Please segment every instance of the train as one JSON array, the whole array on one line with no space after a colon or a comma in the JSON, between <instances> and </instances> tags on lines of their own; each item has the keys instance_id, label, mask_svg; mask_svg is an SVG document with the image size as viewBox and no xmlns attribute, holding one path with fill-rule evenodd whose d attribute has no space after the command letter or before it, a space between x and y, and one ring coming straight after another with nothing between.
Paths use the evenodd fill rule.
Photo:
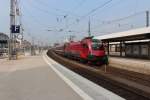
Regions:
<instances>
[{"instance_id":1,"label":"train","mask_svg":"<svg viewBox=\"0 0 150 100\"><path fill-rule=\"evenodd\" d=\"M59 53L61 49L63 53L63 54L65 57L78 59L82 62L85 63L92 62L90 63L101 64L108 64L108 58L105 52L105 48L103 43L99 40L95 39L92 37L87 37L83 38L81 41L73 42L75 41L71 41L69 42L64 44L63 47L59 47L59 49L57 47L57 52L59 51Z\"/></svg>"}]
</instances>

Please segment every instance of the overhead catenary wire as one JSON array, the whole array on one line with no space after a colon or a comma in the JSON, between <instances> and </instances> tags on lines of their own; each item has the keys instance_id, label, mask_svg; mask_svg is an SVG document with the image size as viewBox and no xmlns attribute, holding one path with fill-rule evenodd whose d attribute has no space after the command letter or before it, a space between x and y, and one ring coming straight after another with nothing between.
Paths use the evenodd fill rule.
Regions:
<instances>
[{"instance_id":1,"label":"overhead catenary wire","mask_svg":"<svg viewBox=\"0 0 150 100\"><path fill-rule=\"evenodd\" d=\"M115 20L112 20L112 22L110 21L106 21L108 22L105 21L105 23L105 24L103 22L103 25L109 24L111 24L113 22L117 22L120 21L128 19L129 18L124 17L126 18L123 17L123 18ZM113 6L122 2L122 0L119 0L119 1L112 5L112 6L106 8L108 8L113 7ZM130 16L126 16L128 17L132 17L133 16L133 17L137 14L138 16L138 13L143 13L141 12L135 12L134 14ZM76 22L72 23L68 26L74 25L79 23L74 23ZM106 4L112 1L110 0L111 1L106 2ZM106 5L104 6L106 7ZM94 9L92 10L94 11ZM107 6L108 6L108 5L107 4ZM143 12L144 12L144 11L143 10ZM90 15L90 12L89 13ZM91 13L92 13L92 12L91 11ZM94 13L95 12L93 12L93 13ZM88 14L87 15L88 17ZM86 16L85 15L85 17L86 17ZM85 18L84 17L84 19L85 19Z\"/></svg>"},{"instance_id":2,"label":"overhead catenary wire","mask_svg":"<svg viewBox=\"0 0 150 100\"><path fill-rule=\"evenodd\" d=\"M82 16L79 16L71 11L67 11L62 9L56 8L51 8L51 11L52 10L56 12L62 13L63 16L68 15L70 15L78 18ZM50 9L50 8L50 6L42 1L41 0L37 0L34 2L38 5L41 5L47 9ZM45 10L45 9L44 8L44 10Z\"/></svg>"},{"instance_id":3,"label":"overhead catenary wire","mask_svg":"<svg viewBox=\"0 0 150 100\"><path fill-rule=\"evenodd\" d=\"M78 20L82 17L78 15L74 13L73 14L73 10L71 11L69 11L57 8L52 8L50 9L58 12L59 12L63 14L63 18L60 18L60 16L57 16L56 19L57 22L62 22L63 19L65 19L65 22L68 18L69 17L70 19L71 16L75 18L74 21L74 23L73 24L80 21ZM39 5L41 5L47 9L51 8L50 7L48 4L40 0L36 0L36 2L35 3ZM78 7L82 6L85 2L87 0L82 0L82 1L78 3L78 5L74 8L75 10L77 6ZM70 25L69 23L68 26ZM44 9L43 8L43 10L44 10ZM41 11L42 11L42 10L41 9ZM66 26L65 27L66 29Z\"/></svg>"},{"instance_id":4,"label":"overhead catenary wire","mask_svg":"<svg viewBox=\"0 0 150 100\"><path fill-rule=\"evenodd\" d=\"M83 18L85 19L84 17L88 16L93 13L96 12L98 9L105 7L108 4L113 1L112 0L110 0L91 10L90 12L87 13L87 14L79 18L79 15L77 19L75 19L75 22L73 22L74 23L68 24L68 26L74 25L73 24L76 24L79 23ZM67 13L66 15L63 16L68 16L69 14L74 15L74 14L72 14L72 12L71 13L67 11L64 11L59 9L53 9L57 11L63 12L63 13ZM37 2L36 3L39 3L46 7L46 6L49 6L43 2L39 0L36 0ZM43 9L40 9L40 10L43 10L44 12L48 12ZM81 2L81 4L83 3ZM80 2L79 5L80 5ZM68 13L70 13L68 14ZM58 18L57 19L58 20ZM39 8L38 8L39 9ZM65 29L64 29L65 30Z\"/></svg>"},{"instance_id":5,"label":"overhead catenary wire","mask_svg":"<svg viewBox=\"0 0 150 100\"><path fill-rule=\"evenodd\" d=\"M114 0L110 0L97 7L93 9L83 16L82 16L81 20L82 19L89 16L91 14L104 7L108 4L112 2Z\"/></svg>"},{"instance_id":6,"label":"overhead catenary wire","mask_svg":"<svg viewBox=\"0 0 150 100\"><path fill-rule=\"evenodd\" d=\"M49 11L49 10L42 8L39 7L39 5L36 1L36 3L32 3L32 9L33 8L43 13L46 13L47 15L54 16L55 17L57 22L62 22L62 20L65 16L69 16L65 14L57 14ZM39 3L42 4L44 4L45 8L47 5L46 4L40 1ZM28 3L28 5L31 5L31 4ZM34 4L38 4L37 6ZM39 0L35 0L37 1ZM55 10L57 10L56 8ZM30 2L30 3L31 3L32 2ZM38 20L38 22L39 22L39 21ZM29 0L29 1L30 1L30 0Z\"/></svg>"},{"instance_id":7,"label":"overhead catenary wire","mask_svg":"<svg viewBox=\"0 0 150 100\"><path fill-rule=\"evenodd\" d=\"M116 28L118 25L118 28L123 28L121 27L127 26L133 28L143 27L143 25L145 26L145 24L143 24L141 26L141 23L137 24L139 25L135 24L135 21L134 23L130 23L129 25L129 23L123 24L122 22L127 20L132 19L137 16L139 15L143 15L141 14L145 15L143 17L145 16L146 11L143 11L137 12L138 2L138 0L134 0L135 2L135 8L133 12L134 13L128 16L123 17L112 20L102 21L101 19L101 23L93 27L92 29L95 29L100 28L101 29L103 27L107 27L105 26L111 25L112 27L111 23L112 24L114 25L116 22ZM137 23L137 20L136 22Z\"/></svg>"},{"instance_id":8,"label":"overhead catenary wire","mask_svg":"<svg viewBox=\"0 0 150 100\"><path fill-rule=\"evenodd\" d=\"M123 21L131 18L135 16L133 13L133 16L131 15L131 16L126 16L126 17L118 18L118 19L114 19L114 20L106 21L105 22L100 24L100 25L109 25L120 21ZM91 14L95 13L99 9L97 8L97 10L96 10L96 8L95 9L93 9L90 11L89 14L87 13L88 15L87 16L91 16ZM74 25L74 24L78 24L81 21L81 17L78 22L76 21L74 23L68 24L68 26ZM64 13L66 13L66 12L64 12L62 10L60 10L60 13L61 11ZM112 0L110 0L106 2L111 2ZM106 4L104 7L106 7L107 3ZM138 13L134 13L138 15ZM64 28L63 30L65 30ZM99 26L99 25L96 25ZM68 27L67 27L68 30ZM91 14L90 13L91 12ZM37 0L38 1L38 0ZM108 3L109 4L109 3ZM103 8L103 7L102 7ZM100 8L99 8L100 9ZM56 9L55 9L56 10ZM57 9L58 10L58 9ZM42 11L42 10L41 10ZM91 11L92 11L92 12ZM67 15L67 14L66 14ZM82 16L83 17L83 16ZM86 17L86 16L85 16ZM84 18L85 19L85 18Z\"/></svg>"},{"instance_id":9,"label":"overhead catenary wire","mask_svg":"<svg viewBox=\"0 0 150 100\"><path fill-rule=\"evenodd\" d=\"M102 9L100 11L102 15L103 12L105 13L105 11L102 12L102 10L106 10L106 9L109 9L110 10L112 7L115 7L122 3L125 2L125 0L123 1L123 0L119 0L114 3L115 4L107 5L105 6L106 9ZM92 17L98 14L97 13L99 14L98 10L97 13L96 12L92 14L91 15ZM107 7L107 8L106 7Z\"/></svg>"},{"instance_id":10,"label":"overhead catenary wire","mask_svg":"<svg viewBox=\"0 0 150 100\"><path fill-rule=\"evenodd\" d=\"M64 16L64 14L59 14L52 12L49 10L39 7L39 4L37 2L35 3L34 4L32 0L32 2L29 0L27 1L29 1L28 5L33 6L31 7L39 11L47 14L51 16ZM35 0L37 1L39 0Z\"/></svg>"},{"instance_id":11,"label":"overhead catenary wire","mask_svg":"<svg viewBox=\"0 0 150 100\"><path fill-rule=\"evenodd\" d=\"M33 22L36 24L40 25L40 26L45 28L45 27L49 28L50 27L49 26L43 23L42 24L39 18L38 20L38 17L33 15L31 12L32 11L29 11L28 7L23 4L22 3L23 11L24 9L27 14L24 14L24 16L27 16L32 19L32 23ZM51 26L50 28L54 28L52 29L45 29L44 31L48 30L46 31L53 30L53 32L61 32L60 30L63 30L62 29L61 27L59 31L58 29L57 31L56 28L56 27ZM39 30L39 29L38 28L38 30Z\"/></svg>"},{"instance_id":12,"label":"overhead catenary wire","mask_svg":"<svg viewBox=\"0 0 150 100\"><path fill-rule=\"evenodd\" d=\"M117 22L123 21L134 17L142 14L145 14L145 11L140 11L142 12L138 12L127 16L115 19L107 21L102 21L101 24L95 26L91 29L94 29L101 26L104 26L116 23Z\"/></svg>"},{"instance_id":13,"label":"overhead catenary wire","mask_svg":"<svg viewBox=\"0 0 150 100\"><path fill-rule=\"evenodd\" d=\"M40 22L43 20L38 19L38 17L34 15L32 14L34 13L30 13L32 12L28 9L27 5L26 7L24 3L22 3L23 10L25 10L26 14L24 14L24 16L28 16L31 20L32 18L32 22L34 22L36 24L40 25L40 26L45 28L46 27L51 27L49 25L44 24L46 23ZM55 26L51 26L52 27L53 27Z\"/></svg>"},{"instance_id":14,"label":"overhead catenary wire","mask_svg":"<svg viewBox=\"0 0 150 100\"><path fill-rule=\"evenodd\" d=\"M83 4L88 0L82 0L76 5L78 6L75 6L72 10L73 12L83 6Z\"/></svg>"},{"instance_id":15,"label":"overhead catenary wire","mask_svg":"<svg viewBox=\"0 0 150 100\"><path fill-rule=\"evenodd\" d=\"M97 9L95 8L95 10L93 9L93 12L91 12L91 14L92 14L97 11L96 10L100 9L100 8L106 7L106 5L113 1L112 0L108 1L98 7L97 7ZM78 23L77 22L73 22L73 23L69 24L69 26L76 25L76 24L79 24L80 21L83 20L83 17L85 20L86 18L84 18L84 17L87 17L85 15L80 18L80 19L78 19L79 20ZM110 8L122 2L122 0L117 1L115 4L113 4L111 7L109 7ZM89 14L90 14L90 11ZM94 16L94 15L91 15ZM108 7L107 7L108 8ZM91 10L92 11L92 10ZM88 16L88 15L87 15Z\"/></svg>"},{"instance_id":16,"label":"overhead catenary wire","mask_svg":"<svg viewBox=\"0 0 150 100\"><path fill-rule=\"evenodd\" d=\"M85 18L91 15L91 14L104 7L113 1L114 0L111 0L107 1L95 8L90 11L81 17L79 18L79 22L80 22L85 19L87 19ZM76 25L74 24L79 24L76 22L72 22L74 23L69 24L69 26Z\"/></svg>"}]
</instances>

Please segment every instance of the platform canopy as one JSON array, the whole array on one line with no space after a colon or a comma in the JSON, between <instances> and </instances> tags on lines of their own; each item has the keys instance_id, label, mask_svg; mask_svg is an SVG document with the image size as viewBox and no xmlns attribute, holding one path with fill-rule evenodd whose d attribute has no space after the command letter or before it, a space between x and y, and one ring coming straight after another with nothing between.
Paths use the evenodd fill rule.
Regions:
<instances>
[{"instance_id":1,"label":"platform canopy","mask_svg":"<svg viewBox=\"0 0 150 100\"><path fill-rule=\"evenodd\" d=\"M103 35L95 37L93 38L108 42L115 42L126 41L141 40L146 39L150 39L150 27L144 27L146 28L141 28L127 31L114 33Z\"/></svg>"}]
</instances>

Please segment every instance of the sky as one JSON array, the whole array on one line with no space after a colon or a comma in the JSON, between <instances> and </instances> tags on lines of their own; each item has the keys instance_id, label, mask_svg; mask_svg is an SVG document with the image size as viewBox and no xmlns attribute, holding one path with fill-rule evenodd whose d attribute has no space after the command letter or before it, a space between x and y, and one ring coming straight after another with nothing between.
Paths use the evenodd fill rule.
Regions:
<instances>
[{"instance_id":1,"label":"sky","mask_svg":"<svg viewBox=\"0 0 150 100\"><path fill-rule=\"evenodd\" d=\"M24 31L24 38L30 41L34 38L36 42L41 42L45 43L50 44L57 42L62 42L71 35L75 36L75 40L79 40L86 36L88 36L88 23L90 18L91 26L91 34L95 36L116 32L128 30L136 28L145 27L146 18L145 17L145 11L148 10L150 11L150 0L18 0L22 15L21 20L23 25ZM0 0L0 32L4 33L9 34L10 12L10 0Z\"/></svg>"}]
</instances>

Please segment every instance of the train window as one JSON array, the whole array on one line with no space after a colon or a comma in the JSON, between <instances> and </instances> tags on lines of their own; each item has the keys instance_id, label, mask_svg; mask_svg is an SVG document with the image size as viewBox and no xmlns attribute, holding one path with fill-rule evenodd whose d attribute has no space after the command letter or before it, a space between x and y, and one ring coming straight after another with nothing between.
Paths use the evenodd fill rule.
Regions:
<instances>
[{"instance_id":1,"label":"train window","mask_svg":"<svg viewBox=\"0 0 150 100\"><path fill-rule=\"evenodd\" d=\"M102 43L99 41L93 41L92 44L92 48L93 50L97 50L104 49Z\"/></svg>"}]
</instances>

